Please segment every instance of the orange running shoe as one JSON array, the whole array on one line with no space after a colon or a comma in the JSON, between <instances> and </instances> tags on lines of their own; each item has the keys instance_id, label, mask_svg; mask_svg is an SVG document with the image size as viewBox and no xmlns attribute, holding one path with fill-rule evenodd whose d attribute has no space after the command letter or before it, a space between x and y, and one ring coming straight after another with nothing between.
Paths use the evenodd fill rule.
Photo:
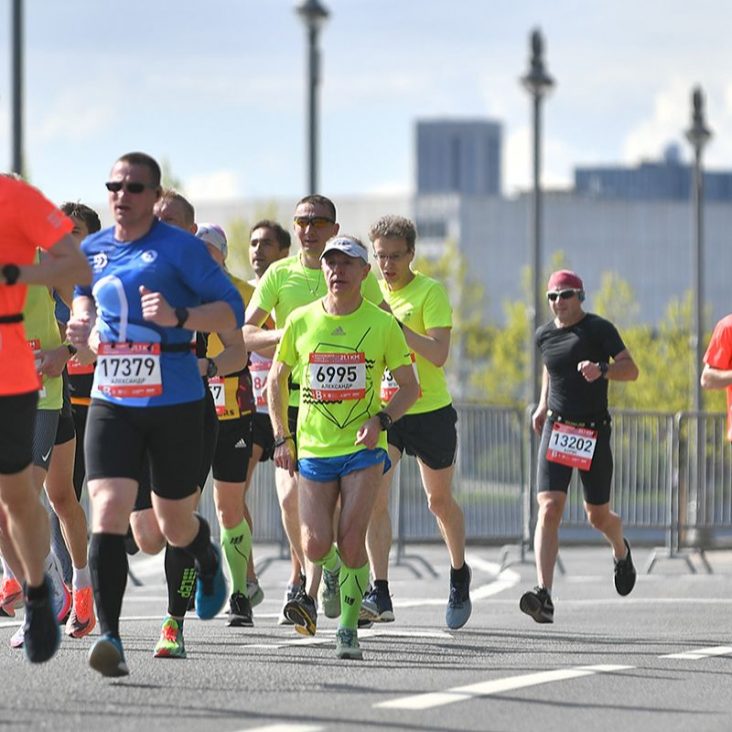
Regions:
<instances>
[{"instance_id":1,"label":"orange running shoe","mask_svg":"<svg viewBox=\"0 0 732 732\"><path fill-rule=\"evenodd\" d=\"M73 604L71 612L66 623L65 630L66 635L75 638L81 638L87 635L94 629L96 622L93 600L93 592L91 587L79 589L73 589Z\"/></svg>"},{"instance_id":2,"label":"orange running shoe","mask_svg":"<svg viewBox=\"0 0 732 732\"><path fill-rule=\"evenodd\" d=\"M3 579L0 585L0 614L10 617L15 617L15 608L21 606L23 602L23 592L22 587L15 577L8 577Z\"/></svg>"}]
</instances>

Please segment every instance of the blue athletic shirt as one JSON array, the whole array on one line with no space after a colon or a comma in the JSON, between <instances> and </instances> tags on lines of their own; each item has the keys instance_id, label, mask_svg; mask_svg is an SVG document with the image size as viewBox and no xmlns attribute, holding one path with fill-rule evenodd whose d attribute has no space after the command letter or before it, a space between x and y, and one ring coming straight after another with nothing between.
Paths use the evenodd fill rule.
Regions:
<instances>
[{"instance_id":1,"label":"blue athletic shirt","mask_svg":"<svg viewBox=\"0 0 732 732\"><path fill-rule=\"evenodd\" d=\"M93 280L91 286L75 287L75 296L94 297L97 313L97 326L102 342L161 343L160 361L163 389L162 395L147 397L116 397L99 392L96 375L91 397L130 407L161 406L196 401L204 397L204 386L198 370L197 359L192 350L165 352L165 347L192 343L194 332L185 328L162 327L142 319L140 286L161 294L172 307L193 307L213 301L224 301L233 309L238 329L244 324L244 304L240 295L224 271L210 256L203 242L189 233L156 220L143 238L128 243L116 241L113 226L86 237L81 247L92 268Z\"/></svg>"}]
</instances>

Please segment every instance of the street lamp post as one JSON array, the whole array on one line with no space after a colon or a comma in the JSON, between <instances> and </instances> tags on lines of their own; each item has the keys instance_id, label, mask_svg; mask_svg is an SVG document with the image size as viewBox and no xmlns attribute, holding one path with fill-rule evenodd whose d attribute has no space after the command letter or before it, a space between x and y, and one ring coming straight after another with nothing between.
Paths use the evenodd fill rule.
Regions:
<instances>
[{"instance_id":1,"label":"street lamp post","mask_svg":"<svg viewBox=\"0 0 732 732\"><path fill-rule=\"evenodd\" d=\"M328 10L317 0L302 0L295 8L298 15L302 18L306 28L308 43L308 184L308 193L313 194L318 192L317 148L318 126L317 103L317 92L320 80L320 54L318 46L318 38L320 30L329 15Z\"/></svg>"},{"instance_id":2,"label":"street lamp post","mask_svg":"<svg viewBox=\"0 0 732 732\"><path fill-rule=\"evenodd\" d=\"M692 111L691 126L685 133L694 150L693 191L694 228L692 258L692 269L694 296L694 319L692 336L694 360L693 376L694 380L692 411L702 412L702 391L700 382L703 354L702 346L703 342L704 274L703 204L703 179L702 156L704 147L711 137L712 133L706 126L704 116L704 98L700 87L696 87L692 93Z\"/></svg>"},{"instance_id":3,"label":"street lamp post","mask_svg":"<svg viewBox=\"0 0 732 732\"><path fill-rule=\"evenodd\" d=\"M538 404L540 393L539 362L537 351L534 342L534 334L541 323L541 315L543 302L541 282L542 270L541 233L542 206L540 172L541 168L541 111L543 98L551 90L555 83L545 69L543 55L543 39L540 31L535 28L530 37L531 54L529 72L520 79L522 84L532 97L533 115L533 159L532 246L531 266L532 274L532 326L529 336L530 370L529 380L530 396L533 404Z\"/></svg>"},{"instance_id":4,"label":"street lamp post","mask_svg":"<svg viewBox=\"0 0 732 732\"><path fill-rule=\"evenodd\" d=\"M22 176L23 172L23 119L22 115L23 107L23 16L22 11L23 7L22 0L13 0L11 11L12 45L12 171Z\"/></svg>"}]
</instances>

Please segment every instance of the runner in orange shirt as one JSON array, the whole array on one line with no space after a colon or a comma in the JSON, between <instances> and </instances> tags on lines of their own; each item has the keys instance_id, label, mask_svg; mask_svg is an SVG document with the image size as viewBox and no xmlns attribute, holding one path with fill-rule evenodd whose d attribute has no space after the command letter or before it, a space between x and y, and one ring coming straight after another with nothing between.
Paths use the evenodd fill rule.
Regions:
<instances>
[{"instance_id":1,"label":"runner in orange shirt","mask_svg":"<svg viewBox=\"0 0 732 732\"><path fill-rule=\"evenodd\" d=\"M34 487L31 471L33 434L39 383L32 350L26 339L22 321L22 312L29 284L57 286L90 283L90 268L70 235L73 223L35 189L12 176L0 176L0 224L4 233L0 249L0 443L3 447L0 457L0 527L9 538L17 554L27 583L24 628L24 647L30 662L42 662L51 658L59 645L59 631L50 601L48 581L43 572L44 560L49 550L49 526L47 514ZM38 246L50 254L39 263L33 263Z\"/></svg>"}]
</instances>

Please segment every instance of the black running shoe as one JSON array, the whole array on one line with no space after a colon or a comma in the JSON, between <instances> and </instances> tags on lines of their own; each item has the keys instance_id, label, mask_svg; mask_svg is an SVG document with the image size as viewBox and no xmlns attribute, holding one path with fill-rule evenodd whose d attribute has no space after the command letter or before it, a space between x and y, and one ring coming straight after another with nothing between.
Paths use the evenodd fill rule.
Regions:
<instances>
[{"instance_id":1,"label":"black running shoe","mask_svg":"<svg viewBox=\"0 0 732 732\"><path fill-rule=\"evenodd\" d=\"M315 600L302 590L295 599L288 602L284 608L284 614L293 624L297 632L303 635L314 636L316 632L317 622L317 609Z\"/></svg>"},{"instance_id":2,"label":"black running shoe","mask_svg":"<svg viewBox=\"0 0 732 732\"><path fill-rule=\"evenodd\" d=\"M45 596L31 600L26 598L24 623L23 628L23 647L30 662L35 663L42 663L48 661L56 652L60 643L60 633L58 624L51 601L48 576L44 575Z\"/></svg>"},{"instance_id":3,"label":"black running shoe","mask_svg":"<svg viewBox=\"0 0 732 732\"><path fill-rule=\"evenodd\" d=\"M538 623L553 623L554 611L553 601L545 588L537 586L533 590L525 592L521 597L519 605L521 611L530 616Z\"/></svg>"},{"instance_id":4,"label":"black running shoe","mask_svg":"<svg viewBox=\"0 0 732 732\"><path fill-rule=\"evenodd\" d=\"M627 549L627 556L623 559L615 560L614 573L614 583L617 593L622 596L626 596L633 590L636 580L636 571L632 559L630 546L626 538L624 542Z\"/></svg>"},{"instance_id":5,"label":"black running shoe","mask_svg":"<svg viewBox=\"0 0 732 732\"><path fill-rule=\"evenodd\" d=\"M238 592L234 592L229 599L229 607L226 625L230 627L253 627L252 608L248 596Z\"/></svg>"}]
</instances>

